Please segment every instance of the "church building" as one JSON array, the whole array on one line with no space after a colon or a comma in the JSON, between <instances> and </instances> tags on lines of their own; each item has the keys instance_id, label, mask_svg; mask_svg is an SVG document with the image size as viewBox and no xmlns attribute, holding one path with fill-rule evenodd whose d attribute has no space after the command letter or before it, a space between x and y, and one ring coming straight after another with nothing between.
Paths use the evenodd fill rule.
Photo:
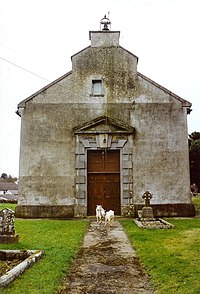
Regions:
<instances>
[{"instance_id":1,"label":"church building","mask_svg":"<svg viewBox=\"0 0 200 294\"><path fill-rule=\"evenodd\" d=\"M101 20L101 30L88 32L91 45L72 55L72 70L19 103L17 113L21 118L21 132L18 204L15 211L16 217L29 218L78 218L95 215L96 205L100 204L107 210L111 209L115 211L115 215L136 217L138 211L145 204L142 196L146 191L150 191L152 195L151 204L155 216L194 216L194 207L191 202L189 167L187 119L187 115L191 110L191 103L178 96L141 73L137 71L138 57L119 45L120 32L110 30L110 20L105 17Z\"/></svg>"}]
</instances>

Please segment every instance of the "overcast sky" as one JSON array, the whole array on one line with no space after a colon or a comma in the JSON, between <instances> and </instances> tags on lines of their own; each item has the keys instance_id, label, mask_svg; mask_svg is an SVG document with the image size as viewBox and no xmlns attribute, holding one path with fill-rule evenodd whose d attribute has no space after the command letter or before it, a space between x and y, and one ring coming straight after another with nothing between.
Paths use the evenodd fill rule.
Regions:
<instances>
[{"instance_id":1,"label":"overcast sky","mask_svg":"<svg viewBox=\"0 0 200 294\"><path fill-rule=\"evenodd\" d=\"M200 43L199 39L200 19L200 0L194 0L75 0L71 1L63 0L0 0L0 175L4 172L10 175L18 177L20 132L20 117L15 114L19 102L62 75L71 70L71 56L89 45L89 30L99 30L101 18L110 11L109 17L112 23L111 30L120 30L120 45L139 57L138 71L183 98L191 102L193 111L188 116L188 132L200 131L200 99L199 95L200 77L199 71L200 65Z\"/></svg>"}]
</instances>

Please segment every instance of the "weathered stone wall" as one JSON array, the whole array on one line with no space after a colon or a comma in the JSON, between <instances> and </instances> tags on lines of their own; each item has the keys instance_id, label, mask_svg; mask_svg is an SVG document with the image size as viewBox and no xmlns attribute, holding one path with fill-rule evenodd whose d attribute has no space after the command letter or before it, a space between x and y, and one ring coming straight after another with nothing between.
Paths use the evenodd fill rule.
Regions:
<instances>
[{"instance_id":1,"label":"weathered stone wall","mask_svg":"<svg viewBox=\"0 0 200 294\"><path fill-rule=\"evenodd\" d=\"M132 174L130 196L135 204L142 204L141 195L148 189L153 195L152 204L190 203L190 194L187 135L186 109L182 107L182 102L169 92L143 76L137 72L137 57L119 46L105 47L92 46L85 49L72 57L72 72L68 75L26 102L22 115L20 163L19 206L62 206L77 207L75 183L77 175L75 157L76 141L73 129L77 126L101 116L110 116L135 128L135 133L132 137L130 161ZM102 80L103 90L102 95L92 95L92 80ZM127 204L122 194L122 207ZM22 209L19 215L24 215Z\"/></svg>"},{"instance_id":2,"label":"weathered stone wall","mask_svg":"<svg viewBox=\"0 0 200 294\"><path fill-rule=\"evenodd\" d=\"M132 123L135 127L136 131L136 136L133 147L133 168L134 190L134 203L141 203L141 196L143 192L148 189L154 196L151 203L190 203L190 189L189 172L186 124L184 118L186 115L181 107L174 108L169 104L145 104L135 105L135 111L132 115Z\"/></svg>"},{"instance_id":3,"label":"weathered stone wall","mask_svg":"<svg viewBox=\"0 0 200 294\"><path fill-rule=\"evenodd\" d=\"M94 31L90 31L89 33L89 37L91 41L91 46L94 47L106 47L119 46L119 40L120 32L118 31L98 31L100 32Z\"/></svg>"}]
</instances>

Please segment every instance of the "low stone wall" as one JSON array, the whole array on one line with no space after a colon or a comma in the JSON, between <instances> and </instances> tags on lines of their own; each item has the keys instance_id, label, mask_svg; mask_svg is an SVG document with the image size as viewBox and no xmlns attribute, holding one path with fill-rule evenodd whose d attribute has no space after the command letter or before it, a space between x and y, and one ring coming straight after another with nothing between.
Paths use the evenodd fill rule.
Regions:
<instances>
[{"instance_id":1,"label":"low stone wall","mask_svg":"<svg viewBox=\"0 0 200 294\"><path fill-rule=\"evenodd\" d=\"M0 235L0 244L2 243L7 244L14 243L18 243L19 241L19 235Z\"/></svg>"},{"instance_id":2,"label":"low stone wall","mask_svg":"<svg viewBox=\"0 0 200 294\"><path fill-rule=\"evenodd\" d=\"M22 218L50 218L67 219L76 217L77 218L82 218L87 217L87 206L80 206L80 207L72 205L68 206L67 205L53 206L48 206L40 205L35 206L29 205L18 205L15 210L15 217ZM195 208L193 204L152 204L153 211L154 217L195 217ZM122 209L121 215L125 217L138 217L138 210L140 210L145 206L141 204L136 204L129 206L123 206Z\"/></svg>"},{"instance_id":3,"label":"low stone wall","mask_svg":"<svg viewBox=\"0 0 200 294\"><path fill-rule=\"evenodd\" d=\"M153 209L153 213L154 217L194 217L195 215L195 208L193 204L184 204L180 203L182 204L152 204L151 206ZM135 217L139 216L138 215L138 210L140 210L145 206L143 205L135 205Z\"/></svg>"},{"instance_id":4,"label":"low stone wall","mask_svg":"<svg viewBox=\"0 0 200 294\"><path fill-rule=\"evenodd\" d=\"M0 277L0 288L1 288L5 287L17 277L23 273L25 269L26 269L41 258L45 251L41 250L30 250L24 251L23 249L22 253L20 250L1 250L0 253L1 260L11 260L16 259L16 258L20 260L22 259L21 263L20 263L10 270Z\"/></svg>"},{"instance_id":5,"label":"low stone wall","mask_svg":"<svg viewBox=\"0 0 200 294\"><path fill-rule=\"evenodd\" d=\"M6 203L17 204L18 200L16 199L10 199L0 198L0 203Z\"/></svg>"},{"instance_id":6,"label":"low stone wall","mask_svg":"<svg viewBox=\"0 0 200 294\"><path fill-rule=\"evenodd\" d=\"M71 206L63 205L52 206L48 205L39 205L35 206L29 205L18 205L15 209L15 217L20 218L55 218L64 219L73 218L74 216L74 207L72 204Z\"/></svg>"}]
</instances>

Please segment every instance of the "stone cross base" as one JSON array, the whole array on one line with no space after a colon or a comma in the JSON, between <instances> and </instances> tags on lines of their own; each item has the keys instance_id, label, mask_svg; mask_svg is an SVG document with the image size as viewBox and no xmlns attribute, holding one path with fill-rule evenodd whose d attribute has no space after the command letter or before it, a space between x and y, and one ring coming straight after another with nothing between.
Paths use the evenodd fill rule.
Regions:
<instances>
[{"instance_id":1,"label":"stone cross base","mask_svg":"<svg viewBox=\"0 0 200 294\"><path fill-rule=\"evenodd\" d=\"M141 215L141 219L152 220L154 220L153 211L154 210L150 207L143 207L141 211L140 210Z\"/></svg>"},{"instance_id":2,"label":"stone cross base","mask_svg":"<svg viewBox=\"0 0 200 294\"><path fill-rule=\"evenodd\" d=\"M12 243L18 243L19 239L19 235L0 235L0 243L5 243L3 244Z\"/></svg>"}]
</instances>

